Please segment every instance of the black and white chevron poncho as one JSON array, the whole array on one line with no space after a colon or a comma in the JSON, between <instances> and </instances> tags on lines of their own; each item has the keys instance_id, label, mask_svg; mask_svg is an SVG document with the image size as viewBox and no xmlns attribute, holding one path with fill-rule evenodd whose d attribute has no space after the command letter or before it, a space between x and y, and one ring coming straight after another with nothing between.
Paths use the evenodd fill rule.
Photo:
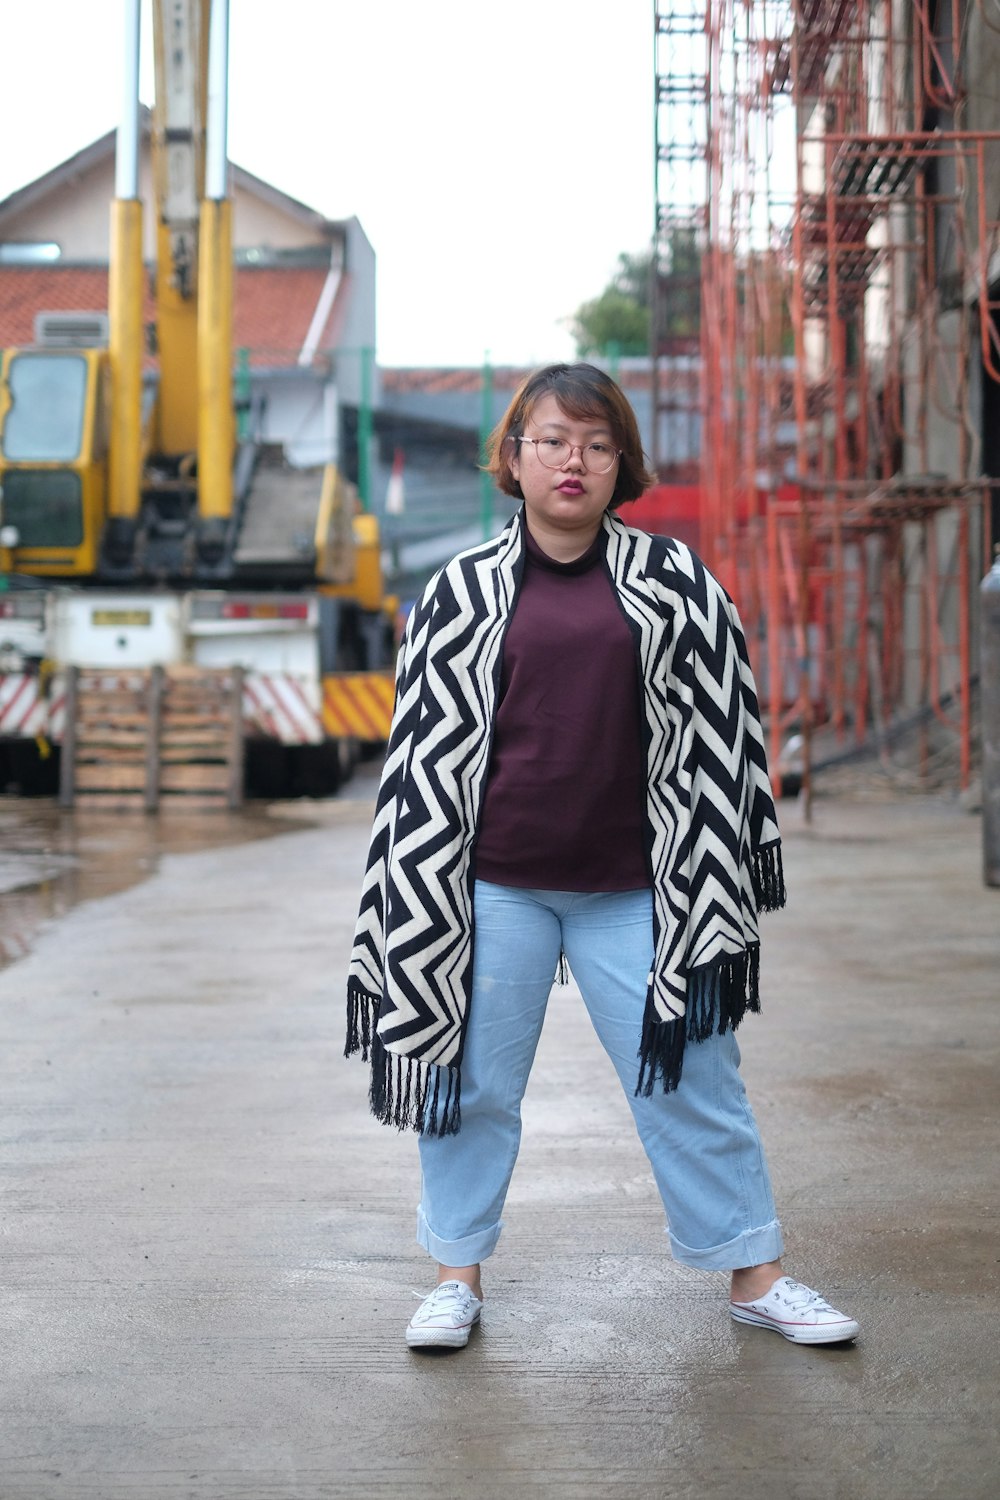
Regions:
<instances>
[{"instance_id":1,"label":"black and white chevron poncho","mask_svg":"<svg viewBox=\"0 0 1000 1500\"><path fill-rule=\"evenodd\" d=\"M473 972L474 845L487 777L505 631L516 601L524 567L523 510L497 538L459 555L433 578L410 617L398 664L396 707L379 794L349 975L347 1053L371 1059L371 1107L377 1119L431 1134L453 1133L460 1126L460 1069ZM653 892L654 956L641 1038L637 1036L637 1093L677 1087L685 1044L737 1025L747 1010L758 1011L758 911L778 909L785 898L778 831L768 778L754 682L736 609L718 582L683 543L632 529L610 512L603 518L607 568L634 639L643 687L644 739L648 771L646 848Z\"/></svg>"}]
</instances>

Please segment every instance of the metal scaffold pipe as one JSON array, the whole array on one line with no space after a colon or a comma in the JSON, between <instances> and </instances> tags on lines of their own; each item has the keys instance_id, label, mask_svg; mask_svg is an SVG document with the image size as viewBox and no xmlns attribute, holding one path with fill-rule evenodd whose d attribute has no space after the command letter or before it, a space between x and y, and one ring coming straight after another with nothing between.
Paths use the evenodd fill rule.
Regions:
<instances>
[{"instance_id":1,"label":"metal scaffold pipe","mask_svg":"<svg viewBox=\"0 0 1000 1500\"><path fill-rule=\"evenodd\" d=\"M209 199L222 200L228 195L228 86L229 8L228 0L211 0L209 37L208 89L205 196Z\"/></svg>"},{"instance_id":2,"label":"metal scaffold pipe","mask_svg":"<svg viewBox=\"0 0 1000 1500\"><path fill-rule=\"evenodd\" d=\"M115 197L120 200L133 199L139 197L139 72L140 50L140 0L123 0L123 38L122 104L116 143L115 174Z\"/></svg>"}]
</instances>

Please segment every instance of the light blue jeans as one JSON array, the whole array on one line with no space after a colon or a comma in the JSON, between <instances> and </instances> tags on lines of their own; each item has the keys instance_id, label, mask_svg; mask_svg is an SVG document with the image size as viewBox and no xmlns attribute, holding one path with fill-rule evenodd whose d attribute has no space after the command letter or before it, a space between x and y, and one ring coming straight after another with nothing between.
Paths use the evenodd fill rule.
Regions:
<instances>
[{"instance_id":1,"label":"light blue jeans","mask_svg":"<svg viewBox=\"0 0 1000 1500\"><path fill-rule=\"evenodd\" d=\"M618 1072L666 1212L673 1258L686 1265L709 1270L728 1270L777 1260L783 1247L762 1146L739 1072L739 1050L732 1032L687 1045L679 1089L635 1098L641 1025L653 952L651 894L648 890L594 894L521 889L478 882L475 891L475 955L473 989L462 1065L461 1128L457 1136L419 1138L423 1193L418 1213L418 1241L441 1265L464 1266L480 1263L494 1251L502 1229L501 1215L521 1139L520 1110L561 948L565 953L599 1038Z\"/></svg>"}]
</instances>

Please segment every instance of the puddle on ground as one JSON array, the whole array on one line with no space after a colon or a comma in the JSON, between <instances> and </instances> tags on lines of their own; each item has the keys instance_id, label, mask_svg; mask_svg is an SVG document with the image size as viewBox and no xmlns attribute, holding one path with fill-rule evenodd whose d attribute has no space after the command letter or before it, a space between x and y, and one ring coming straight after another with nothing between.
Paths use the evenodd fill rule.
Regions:
<instances>
[{"instance_id":1,"label":"puddle on ground","mask_svg":"<svg viewBox=\"0 0 1000 1500\"><path fill-rule=\"evenodd\" d=\"M306 826L310 819L300 813L285 820L273 806L263 804L236 812L189 813L172 810L158 815L62 811L51 802L0 797L0 969L27 956L42 924L59 917L80 903L109 896L138 884L156 872L162 855L201 851L254 841Z\"/></svg>"}]
</instances>

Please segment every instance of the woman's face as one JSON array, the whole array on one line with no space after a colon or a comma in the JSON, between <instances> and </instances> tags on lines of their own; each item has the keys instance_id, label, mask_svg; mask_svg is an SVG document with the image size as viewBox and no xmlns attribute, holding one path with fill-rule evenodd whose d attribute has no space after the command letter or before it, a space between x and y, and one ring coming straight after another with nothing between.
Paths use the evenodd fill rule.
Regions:
<instances>
[{"instance_id":1,"label":"woman's face","mask_svg":"<svg viewBox=\"0 0 1000 1500\"><path fill-rule=\"evenodd\" d=\"M525 426L524 438L547 440L561 439L573 446L560 468L548 468L539 457L536 443L517 440L509 466L523 493L530 530L539 542L548 531L592 540L614 492L618 476L619 462L617 457L608 472L600 474L587 469L581 451L594 444L616 447L612 431L603 419L597 416L580 421L566 415L551 392L536 403ZM587 459L597 465L598 457Z\"/></svg>"}]
</instances>

